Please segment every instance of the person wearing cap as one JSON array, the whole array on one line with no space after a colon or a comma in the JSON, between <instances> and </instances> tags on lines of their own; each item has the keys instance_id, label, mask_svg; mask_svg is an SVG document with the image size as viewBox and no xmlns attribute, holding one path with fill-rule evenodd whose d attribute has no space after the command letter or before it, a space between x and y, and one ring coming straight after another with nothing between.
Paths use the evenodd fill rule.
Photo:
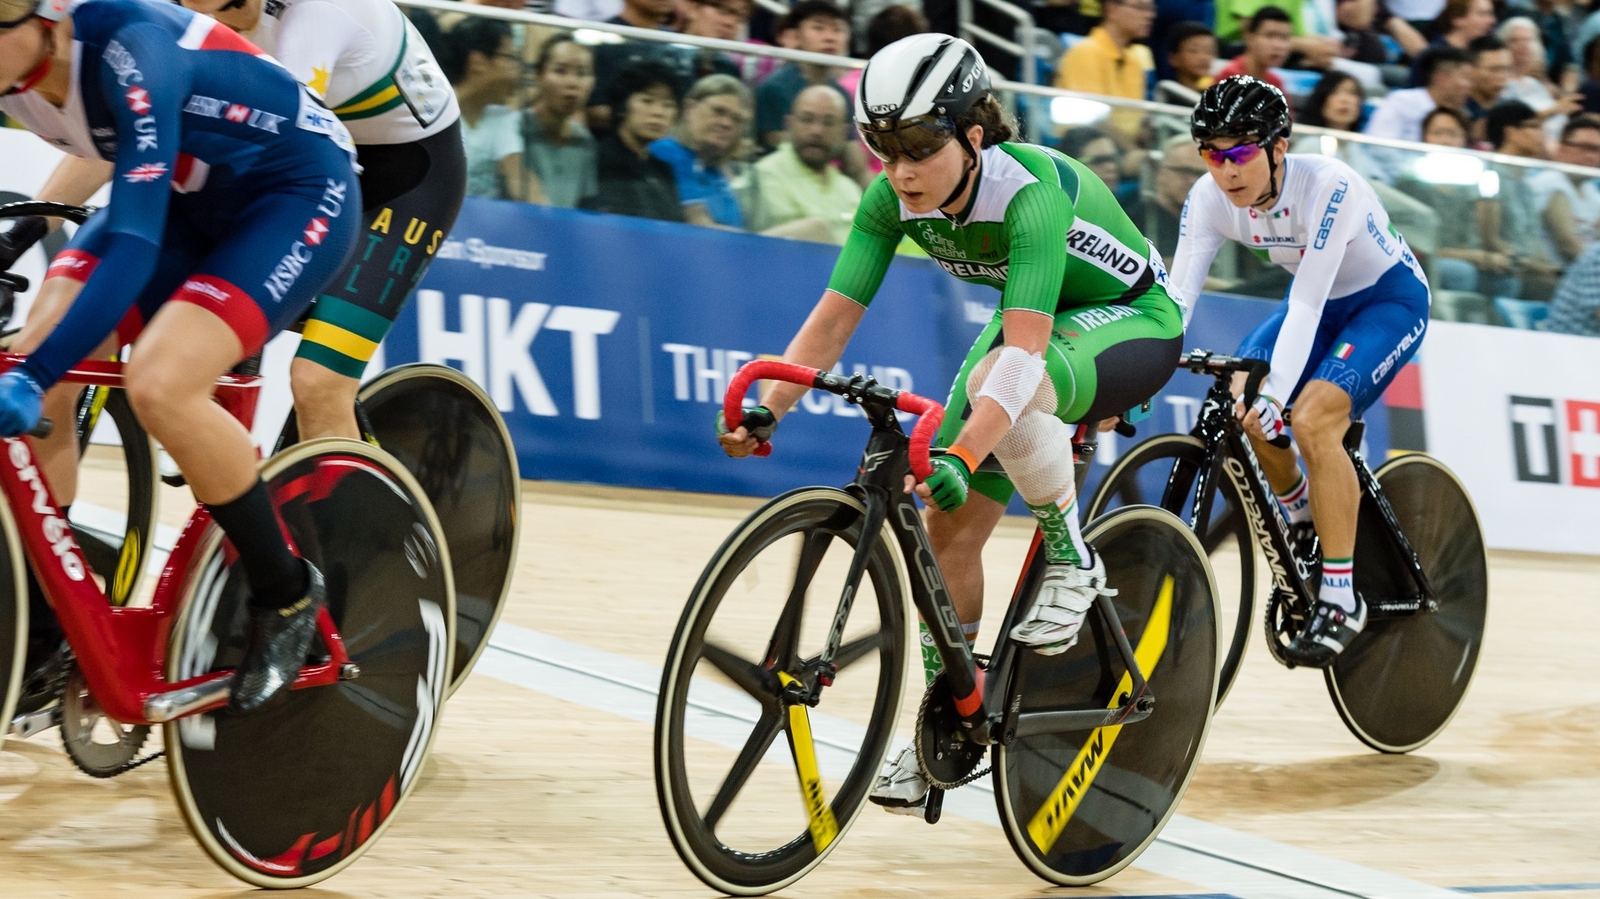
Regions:
<instances>
[{"instance_id":1,"label":"person wearing cap","mask_svg":"<svg viewBox=\"0 0 1600 899\"><path fill-rule=\"evenodd\" d=\"M1047 564L1040 591L1007 638L1040 654L1054 655L1074 646L1086 612L1107 587L1104 564L1081 536L1071 451L1073 423L1100 423L1142 404L1167 381L1181 346L1186 307L1171 290L1160 255L1129 219L1104 183L1082 164L1049 148L1013 142L1014 125L993 94L983 58L964 40L933 33L910 36L885 47L869 61L855 94L854 119L865 143L884 163L884 171L868 187L827 288L785 353L783 360L826 370L836 364L882 282L899 244L907 236L958 279L1000 290L998 309L956 374L930 477L914 488L927 504L927 533L964 633L975 640L983 605L982 548L1016 491L1039 521ZM750 456L806 391L804 387L773 381L739 427L729 432L719 416L719 440L728 456ZM871 799L891 811L922 815L929 787L912 752L889 761L874 785ZM922 645L925 676L931 681L945 661L928 635ZM1007 473L977 471L991 451Z\"/></svg>"},{"instance_id":2,"label":"person wearing cap","mask_svg":"<svg viewBox=\"0 0 1600 899\"><path fill-rule=\"evenodd\" d=\"M1322 579L1311 617L1284 653L1294 664L1325 668L1364 629L1368 604L1354 588L1353 561L1360 493L1354 468L1342 444L1351 420L1374 403L1420 345L1427 328L1431 295L1423 268L1396 229L1373 186L1341 159L1287 153L1292 125L1287 100L1276 87L1248 76L1233 76L1205 90L1191 117L1191 133L1209 170L1188 193L1173 268L1173 281L1180 294L1198 294L1217 251L1229 239L1266 255L1293 277L1285 301L1246 338L1237 356L1271 361L1271 369L1250 406L1240 397L1235 409L1292 528L1300 559L1321 557ZM1307 465L1304 475L1291 443L1287 415L1293 407L1293 439ZM1233 389L1243 393L1242 372Z\"/></svg>"}]
</instances>

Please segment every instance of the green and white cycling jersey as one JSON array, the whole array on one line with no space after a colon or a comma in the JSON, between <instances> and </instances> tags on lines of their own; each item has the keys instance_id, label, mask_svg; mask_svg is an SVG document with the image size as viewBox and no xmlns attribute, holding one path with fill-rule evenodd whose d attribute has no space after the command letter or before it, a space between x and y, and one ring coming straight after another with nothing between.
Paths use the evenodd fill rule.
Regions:
<instances>
[{"instance_id":1,"label":"green and white cycling jersey","mask_svg":"<svg viewBox=\"0 0 1600 899\"><path fill-rule=\"evenodd\" d=\"M1156 288L1173 299L1188 317L1186 301L1173 292L1159 254L1126 215L1104 183L1080 163L1052 149L1023 143L1003 143L981 151L982 163L967 211L952 218L939 211L919 215L906 210L883 175L866 190L828 288L866 306L878 289L903 234L910 237L943 268L960 279L1001 290L1000 309L1028 309L1051 315L1079 307L1124 305Z\"/></svg>"},{"instance_id":2,"label":"green and white cycling jersey","mask_svg":"<svg viewBox=\"0 0 1600 899\"><path fill-rule=\"evenodd\" d=\"M265 0L259 24L244 36L280 62L327 103L330 109L344 122L357 145L408 144L444 130L459 119L459 107L453 90L421 35L392 0Z\"/></svg>"}]
</instances>

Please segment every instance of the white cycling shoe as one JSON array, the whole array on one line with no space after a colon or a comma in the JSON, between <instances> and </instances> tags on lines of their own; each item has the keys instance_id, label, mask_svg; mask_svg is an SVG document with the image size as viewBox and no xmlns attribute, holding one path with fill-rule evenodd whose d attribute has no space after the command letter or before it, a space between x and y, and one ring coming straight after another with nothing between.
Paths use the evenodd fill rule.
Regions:
<instances>
[{"instance_id":1,"label":"white cycling shoe","mask_svg":"<svg viewBox=\"0 0 1600 899\"><path fill-rule=\"evenodd\" d=\"M897 757L886 760L880 773L874 782L869 799L891 813L923 817L930 785L922 775L914 746L907 745Z\"/></svg>"},{"instance_id":2,"label":"white cycling shoe","mask_svg":"<svg viewBox=\"0 0 1600 899\"><path fill-rule=\"evenodd\" d=\"M1095 553L1092 567L1083 568L1067 563L1053 563L1048 565L1036 599L1025 620L1010 631L1010 638L1042 655L1055 655L1066 651L1076 644L1083 621L1098 595L1115 596L1117 591L1106 587L1105 568L1099 556Z\"/></svg>"}]
</instances>

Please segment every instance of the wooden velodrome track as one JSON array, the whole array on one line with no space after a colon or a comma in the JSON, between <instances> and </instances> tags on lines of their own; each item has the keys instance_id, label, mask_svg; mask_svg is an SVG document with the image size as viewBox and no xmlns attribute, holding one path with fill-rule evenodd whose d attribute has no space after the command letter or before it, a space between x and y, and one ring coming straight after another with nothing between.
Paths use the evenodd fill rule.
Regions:
<instances>
[{"instance_id":1,"label":"wooden velodrome track","mask_svg":"<svg viewBox=\"0 0 1600 899\"><path fill-rule=\"evenodd\" d=\"M952 795L937 827L867 809L842 844L816 871L783 894L796 897L1148 896L1271 898L1492 894L1600 898L1600 559L1492 553L1489 632L1475 682L1459 716L1438 740L1410 756L1379 756L1357 743L1338 720L1317 674L1280 669L1256 646L1210 734L1203 763L1175 820L1136 865L1095 889L1053 890L1022 868L996 827L987 778ZM595 897L712 895L680 863L664 835L651 780L651 719L661 660L689 589L710 553L756 501L527 482L517 576L502 627L471 680L452 698L421 787L383 840L355 866L314 890L322 896L518 896ZM186 833L171 800L163 761L105 782L79 775L49 735L0 750L0 896L213 897L248 892L208 861ZM1024 523L1007 521L986 555L992 598L985 620L996 623L1029 534ZM116 480L91 458L84 496L112 504ZM163 488L162 520L179 525L189 509L186 492ZM773 814L793 812L798 795L772 797Z\"/></svg>"}]
</instances>

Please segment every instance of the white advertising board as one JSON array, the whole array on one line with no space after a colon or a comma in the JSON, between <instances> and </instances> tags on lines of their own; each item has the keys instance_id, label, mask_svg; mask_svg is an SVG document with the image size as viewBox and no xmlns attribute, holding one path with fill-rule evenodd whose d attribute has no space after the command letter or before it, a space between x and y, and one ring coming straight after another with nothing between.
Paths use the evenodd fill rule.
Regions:
<instances>
[{"instance_id":1,"label":"white advertising board","mask_svg":"<svg viewBox=\"0 0 1600 899\"><path fill-rule=\"evenodd\" d=\"M1600 341L1590 338L1467 324L1433 322L1421 352L1424 413L1429 451L1450 466L1463 480L1474 499L1490 547L1548 552L1600 554Z\"/></svg>"}]
</instances>

